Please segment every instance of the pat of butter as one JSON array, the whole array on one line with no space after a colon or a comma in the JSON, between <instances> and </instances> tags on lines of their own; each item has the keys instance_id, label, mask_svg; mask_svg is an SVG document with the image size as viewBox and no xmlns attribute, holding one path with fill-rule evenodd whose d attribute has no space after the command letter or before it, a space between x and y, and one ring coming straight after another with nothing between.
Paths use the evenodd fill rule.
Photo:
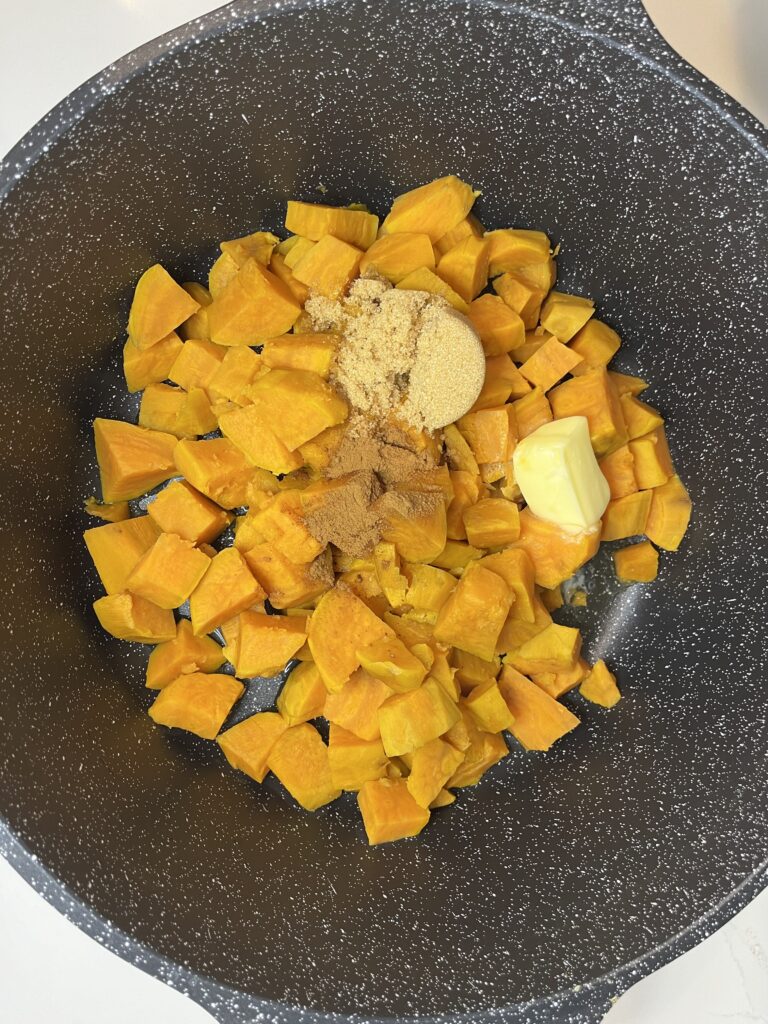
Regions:
<instances>
[{"instance_id":1,"label":"pat of butter","mask_svg":"<svg viewBox=\"0 0 768 1024\"><path fill-rule=\"evenodd\" d=\"M554 523L569 532L580 532L591 529L600 521L610 498L609 486L599 467L592 448L586 416L575 416L552 421L541 426L519 443L513 454L513 462L515 479L531 512L542 519Z\"/></svg>"}]
</instances>

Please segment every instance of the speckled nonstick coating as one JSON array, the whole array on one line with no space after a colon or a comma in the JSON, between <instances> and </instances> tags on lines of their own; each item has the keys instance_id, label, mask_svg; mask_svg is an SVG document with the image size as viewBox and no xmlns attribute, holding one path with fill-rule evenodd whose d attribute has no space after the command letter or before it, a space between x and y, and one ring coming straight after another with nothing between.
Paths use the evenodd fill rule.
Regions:
<instances>
[{"instance_id":1,"label":"speckled nonstick coating","mask_svg":"<svg viewBox=\"0 0 768 1024\"><path fill-rule=\"evenodd\" d=\"M721 924L764 885L768 843L765 676L766 500L766 131L666 48L636 2L339 1L237 3L145 46L77 90L18 145L0 170L1 332L3 681L0 698L0 844L11 861L50 901L115 952L188 992L224 1022L426 1020L594 1023L617 993ZM568 614L585 629L591 656L605 655L618 672L625 700L610 714L569 696L584 725L545 756L517 750L413 840L369 850L351 797L312 816L299 811L273 779L261 788L226 768L217 746L151 725L143 682L146 649L113 641L100 631L89 606L99 590L79 534L89 523L79 505L97 487L90 423L95 415L134 416L119 373L121 339L133 283L146 265L159 260L180 279L203 278L219 239L281 224L286 197L366 200L383 212L395 194L452 170L484 191L477 207L484 224L544 227L561 246L561 286L597 297L600 314L623 333L619 368L651 378L649 399L666 413L675 458L695 502L694 522L678 555L664 556L657 585L619 588L605 551L590 570L591 606ZM271 700L275 684L251 683L245 710Z\"/></svg>"}]
</instances>

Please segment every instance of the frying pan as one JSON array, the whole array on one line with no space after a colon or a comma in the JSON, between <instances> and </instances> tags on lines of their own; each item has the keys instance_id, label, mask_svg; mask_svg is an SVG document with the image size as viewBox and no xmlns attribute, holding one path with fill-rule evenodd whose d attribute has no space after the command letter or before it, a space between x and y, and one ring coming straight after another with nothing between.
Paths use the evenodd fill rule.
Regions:
<instances>
[{"instance_id":1,"label":"frying pan","mask_svg":"<svg viewBox=\"0 0 768 1024\"><path fill-rule=\"evenodd\" d=\"M65 914L115 952L190 994L224 1023L341 1021L597 1022L617 993L701 939L744 905L766 883L768 772L764 659L767 568L765 513L766 131L670 51L630 0L333 0L233 3L130 54L73 93L18 144L0 170L1 334L3 684L0 688L0 846L20 872ZM180 279L203 279L220 239L281 224L285 199L368 200L380 213L400 191L452 171L482 190L478 213L486 225L543 227L561 245L561 286L597 298L599 313L624 336L618 367L654 381L648 398L666 414L674 456L695 502L693 524L679 554L665 557L655 586L618 587L607 554L589 569L590 607L563 613L585 629L591 657L605 656L617 670L625 698L611 714L569 696L584 725L547 755L514 751L416 840L368 849L352 798L307 816L272 779L261 788L226 768L215 745L151 725L142 677L147 651L103 635L90 608L99 591L81 541L83 498L98 489L89 423L95 415L132 418L137 408L120 383L119 353L132 287L141 269L158 260ZM239 715L271 703L277 683L255 681Z\"/></svg>"}]
</instances>

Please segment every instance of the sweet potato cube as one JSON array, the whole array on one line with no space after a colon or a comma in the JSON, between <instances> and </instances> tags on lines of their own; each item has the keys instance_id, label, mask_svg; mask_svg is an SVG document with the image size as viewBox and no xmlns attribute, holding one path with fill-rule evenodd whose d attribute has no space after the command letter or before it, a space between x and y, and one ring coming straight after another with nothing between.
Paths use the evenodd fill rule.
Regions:
<instances>
[{"instance_id":1,"label":"sweet potato cube","mask_svg":"<svg viewBox=\"0 0 768 1024\"><path fill-rule=\"evenodd\" d=\"M392 629L374 614L367 605L347 589L338 586L321 597L312 617L309 628L309 646L327 689L332 693L340 691L361 664L356 651L366 648L376 641L393 635Z\"/></svg>"},{"instance_id":2,"label":"sweet potato cube","mask_svg":"<svg viewBox=\"0 0 768 1024\"><path fill-rule=\"evenodd\" d=\"M639 488L644 489L652 488L663 485L674 475L674 469L663 426L659 426L654 430L629 442L629 448L633 457L635 477Z\"/></svg>"},{"instance_id":3,"label":"sweet potato cube","mask_svg":"<svg viewBox=\"0 0 768 1024\"><path fill-rule=\"evenodd\" d=\"M641 437L663 426L663 418L655 409L631 394L625 394L620 397L620 403L628 435L630 440Z\"/></svg>"},{"instance_id":4,"label":"sweet potato cube","mask_svg":"<svg viewBox=\"0 0 768 1024\"><path fill-rule=\"evenodd\" d=\"M268 266L274 249L279 243L278 237L269 231L257 231L248 235L233 239L222 241L220 247L221 252L231 257L240 268L247 260L253 258L264 266Z\"/></svg>"},{"instance_id":5,"label":"sweet potato cube","mask_svg":"<svg viewBox=\"0 0 768 1024\"><path fill-rule=\"evenodd\" d=\"M314 334L289 334L267 341L262 349L262 358L265 365L271 368L303 370L313 372L324 379L328 378L338 344L338 336L324 333Z\"/></svg>"},{"instance_id":6,"label":"sweet potato cube","mask_svg":"<svg viewBox=\"0 0 768 1024\"><path fill-rule=\"evenodd\" d=\"M520 316L498 296L486 294L480 296L470 303L467 315L481 340L486 357L502 355L515 349L525 343L525 327Z\"/></svg>"},{"instance_id":7,"label":"sweet potato cube","mask_svg":"<svg viewBox=\"0 0 768 1024\"><path fill-rule=\"evenodd\" d=\"M594 300L553 290L542 305L540 317L541 325L563 343L570 341L584 326L594 313Z\"/></svg>"},{"instance_id":8,"label":"sweet potato cube","mask_svg":"<svg viewBox=\"0 0 768 1024\"><path fill-rule=\"evenodd\" d=\"M301 307L287 285L255 259L247 259L235 275L215 297L208 309L208 316L211 341L224 346L257 345L269 338L284 334L291 328L301 312Z\"/></svg>"},{"instance_id":9,"label":"sweet potato cube","mask_svg":"<svg viewBox=\"0 0 768 1024\"><path fill-rule=\"evenodd\" d=\"M551 336L521 365L520 370L521 374L534 385L539 387L546 392L568 373L572 373L582 362L581 356L571 348L567 347L559 342L556 337Z\"/></svg>"},{"instance_id":10,"label":"sweet potato cube","mask_svg":"<svg viewBox=\"0 0 768 1024\"><path fill-rule=\"evenodd\" d=\"M516 421L518 438L522 440L545 423L553 421L553 411L547 396L541 388L537 386L527 394L512 403Z\"/></svg>"},{"instance_id":11,"label":"sweet potato cube","mask_svg":"<svg viewBox=\"0 0 768 1024\"><path fill-rule=\"evenodd\" d=\"M306 606L333 586L334 576L329 554L320 556L312 562L300 564L293 563L268 542L262 542L242 552L248 567L266 592L272 606L277 609L284 609Z\"/></svg>"},{"instance_id":12,"label":"sweet potato cube","mask_svg":"<svg viewBox=\"0 0 768 1024\"><path fill-rule=\"evenodd\" d=\"M107 594L117 594L125 590L128 578L133 569L146 552L156 541L160 531L153 521L145 515L89 529L84 532L83 536L89 552Z\"/></svg>"},{"instance_id":13,"label":"sweet potato cube","mask_svg":"<svg viewBox=\"0 0 768 1024\"><path fill-rule=\"evenodd\" d=\"M589 665L580 657L571 668L562 671L552 672L532 673L530 677L544 692L554 699L558 699L579 684L589 672Z\"/></svg>"},{"instance_id":14,"label":"sweet potato cube","mask_svg":"<svg viewBox=\"0 0 768 1024\"><path fill-rule=\"evenodd\" d=\"M420 806L413 798L408 790L406 780L384 778L367 782L362 786L358 794L358 804L370 846L415 836L425 827L429 819L429 810Z\"/></svg>"},{"instance_id":15,"label":"sweet potato cube","mask_svg":"<svg viewBox=\"0 0 768 1024\"><path fill-rule=\"evenodd\" d=\"M318 241L292 268L294 277L313 291L331 298L335 298L343 294L353 279L358 275L360 264L363 254L362 250L328 234ZM285 332L281 331L273 332L272 337Z\"/></svg>"},{"instance_id":16,"label":"sweet potato cube","mask_svg":"<svg viewBox=\"0 0 768 1024\"><path fill-rule=\"evenodd\" d=\"M575 377L591 370L607 366L620 347L621 340L617 332L601 321L593 318L575 335L569 346L572 351L581 357L582 361L570 371Z\"/></svg>"},{"instance_id":17,"label":"sweet potato cube","mask_svg":"<svg viewBox=\"0 0 768 1024\"><path fill-rule=\"evenodd\" d=\"M391 607L396 608L405 603L408 586L408 580L401 572L399 556L393 543L381 541L373 548L373 562L377 580Z\"/></svg>"},{"instance_id":18,"label":"sweet potato cube","mask_svg":"<svg viewBox=\"0 0 768 1024\"><path fill-rule=\"evenodd\" d=\"M491 678L471 689L470 693L464 698L464 705L469 712L478 728L489 733L497 733L512 726L513 717L503 697L495 679Z\"/></svg>"},{"instance_id":19,"label":"sweet potato cube","mask_svg":"<svg viewBox=\"0 0 768 1024\"><path fill-rule=\"evenodd\" d=\"M506 742L500 733L490 733L479 729L467 708L463 707L461 712L463 716L459 724L464 737L459 750L463 747L464 759L452 776L447 781L446 786L457 788L475 785L486 771L509 753ZM444 738L453 744L457 745L454 737L455 729Z\"/></svg>"},{"instance_id":20,"label":"sweet potato cube","mask_svg":"<svg viewBox=\"0 0 768 1024\"><path fill-rule=\"evenodd\" d=\"M526 330L533 330L538 324L539 316L546 293L544 289L532 285L515 273L506 272L495 278L493 282L493 288L502 299L522 320Z\"/></svg>"},{"instance_id":21,"label":"sweet potato cube","mask_svg":"<svg viewBox=\"0 0 768 1024\"><path fill-rule=\"evenodd\" d=\"M533 264L547 263L550 258L550 245L548 237L544 232L520 229L508 228L487 232L485 236L490 246L490 273L492 277Z\"/></svg>"},{"instance_id":22,"label":"sweet potato cube","mask_svg":"<svg viewBox=\"0 0 768 1024\"><path fill-rule=\"evenodd\" d=\"M554 338L554 336L540 327L535 330L530 330L526 331L525 342L514 351L514 359L518 364L522 364L526 362L544 346L549 340Z\"/></svg>"},{"instance_id":23,"label":"sweet potato cube","mask_svg":"<svg viewBox=\"0 0 768 1024\"><path fill-rule=\"evenodd\" d=\"M161 533L152 547L148 549L130 573L126 586L131 592L165 609L177 608L184 603L199 583L211 563L211 559L191 542L171 533Z\"/></svg>"},{"instance_id":24,"label":"sweet potato cube","mask_svg":"<svg viewBox=\"0 0 768 1024\"><path fill-rule=\"evenodd\" d=\"M161 265L155 264L142 274L135 289L128 322L128 333L133 343L140 349L146 349L161 341L198 310L199 305L168 273Z\"/></svg>"},{"instance_id":25,"label":"sweet potato cube","mask_svg":"<svg viewBox=\"0 0 768 1024\"><path fill-rule=\"evenodd\" d=\"M290 451L283 442L279 439L270 425L271 416L258 405L252 404L225 412L219 416L219 426L226 439L241 452L251 464L275 474L289 473L303 465L303 459L298 452ZM272 371L268 376L272 377L272 373L285 371Z\"/></svg>"},{"instance_id":26,"label":"sweet potato cube","mask_svg":"<svg viewBox=\"0 0 768 1024\"><path fill-rule=\"evenodd\" d=\"M340 794L340 789L335 786L331 777L328 750L317 730L310 723L302 723L287 730L277 739L268 757L268 766L291 795L304 809L312 811L336 799Z\"/></svg>"},{"instance_id":27,"label":"sweet potato cube","mask_svg":"<svg viewBox=\"0 0 768 1024\"><path fill-rule=\"evenodd\" d=\"M658 552L648 540L624 547L613 552L613 557L616 575L621 582L652 582L658 574L659 556Z\"/></svg>"},{"instance_id":28,"label":"sweet potato cube","mask_svg":"<svg viewBox=\"0 0 768 1024\"><path fill-rule=\"evenodd\" d=\"M621 498L610 501L603 516L602 525L602 541L611 541L641 535L646 531L646 525L651 505L652 491L639 491Z\"/></svg>"},{"instance_id":29,"label":"sweet potato cube","mask_svg":"<svg viewBox=\"0 0 768 1024\"><path fill-rule=\"evenodd\" d=\"M438 241L468 216L475 199L475 193L470 186L453 175L448 175L400 195L394 200L389 214L382 223L382 234L387 235L403 232L419 232L427 234L433 244Z\"/></svg>"},{"instance_id":30,"label":"sweet potato cube","mask_svg":"<svg viewBox=\"0 0 768 1024\"><path fill-rule=\"evenodd\" d=\"M148 508L148 514L161 530L197 544L208 543L220 535L230 522L231 516L185 481L174 481L161 491Z\"/></svg>"},{"instance_id":31,"label":"sweet potato cube","mask_svg":"<svg viewBox=\"0 0 768 1024\"><path fill-rule=\"evenodd\" d=\"M239 265L232 255L228 253L222 253L214 262L209 272L208 279L208 287L212 300L218 297L232 280L236 277L239 270ZM210 341L210 324L208 335Z\"/></svg>"},{"instance_id":32,"label":"sweet potato cube","mask_svg":"<svg viewBox=\"0 0 768 1024\"><path fill-rule=\"evenodd\" d=\"M262 417L271 427L275 435L291 452L327 429L341 423L347 418L348 408L346 401L317 374L308 371L275 369L249 386L247 394Z\"/></svg>"},{"instance_id":33,"label":"sweet potato cube","mask_svg":"<svg viewBox=\"0 0 768 1024\"><path fill-rule=\"evenodd\" d=\"M485 233L482 225L474 214L469 213L466 217L434 243L434 251L437 258L442 256L460 242L469 237L482 238Z\"/></svg>"},{"instance_id":34,"label":"sweet potato cube","mask_svg":"<svg viewBox=\"0 0 768 1024\"><path fill-rule=\"evenodd\" d=\"M210 340L207 311L212 299L210 291L204 286L196 282L184 282L181 287L198 303L200 308L183 322L177 330L179 337L184 340L193 339Z\"/></svg>"},{"instance_id":35,"label":"sweet potato cube","mask_svg":"<svg viewBox=\"0 0 768 1024\"><path fill-rule=\"evenodd\" d=\"M460 574L469 563L482 557L483 551L460 541L448 540L440 555L432 559L431 565L443 569L451 573Z\"/></svg>"},{"instance_id":36,"label":"sweet potato cube","mask_svg":"<svg viewBox=\"0 0 768 1024\"><path fill-rule=\"evenodd\" d=\"M628 375L614 371L608 371L609 377L617 393L620 397L626 394L638 395L648 388L648 382L639 377Z\"/></svg>"},{"instance_id":37,"label":"sweet potato cube","mask_svg":"<svg viewBox=\"0 0 768 1024\"><path fill-rule=\"evenodd\" d=\"M578 534L566 534L556 525L534 517L527 508L520 513L520 536L513 546L524 549L534 566L535 582L546 589L552 589L570 577L597 553L600 541L600 530L596 529Z\"/></svg>"},{"instance_id":38,"label":"sweet potato cube","mask_svg":"<svg viewBox=\"0 0 768 1024\"><path fill-rule=\"evenodd\" d=\"M465 540L467 536L464 520L464 513L479 500L481 484L480 477L461 470L455 470L451 472L454 495L446 511L447 527L447 537L453 540Z\"/></svg>"},{"instance_id":39,"label":"sweet potato cube","mask_svg":"<svg viewBox=\"0 0 768 1024\"><path fill-rule=\"evenodd\" d=\"M277 698L276 705L279 712L289 726L293 726L322 715L327 694L325 687L315 665L311 662L303 662L295 667L290 673ZM278 620L282 617L268 616Z\"/></svg>"},{"instance_id":40,"label":"sweet potato cube","mask_svg":"<svg viewBox=\"0 0 768 1024\"><path fill-rule=\"evenodd\" d=\"M508 614L513 598L505 581L498 575L476 563L472 563L467 568L457 586L439 612L434 634L436 640L461 649L486 660L493 659L497 639Z\"/></svg>"},{"instance_id":41,"label":"sweet potato cube","mask_svg":"<svg viewBox=\"0 0 768 1024\"><path fill-rule=\"evenodd\" d=\"M521 672L528 675L549 672L557 673L572 670L578 661L581 649L581 635L578 629L553 623L508 655L508 663Z\"/></svg>"},{"instance_id":42,"label":"sweet potato cube","mask_svg":"<svg viewBox=\"0 0 768 1024\"><path fill-rule=\"evenodd\" d=\"M174 473L181 473L194 487L219 505L229 509L247 504L249 496L249 489L261 471L248 462L241 450L225 438L215 438L208 440L182 440L175 445L173 456L175 461Z\"/></svg>"},{"instance_id":43,"label":"sweet potato cube","mask_svg":"<svg viewBox=\"0 0 768 1024\"><path fill-rule=\"evenodd\" d=\"M692 504L686 488L678 476L673 475L668 482L647 492L653 496L645 527L645 533L654 544L666 550L677 550L687 529L691 514Z\"/></svg>"},{"instance_id":44,"label":"sweet potato cube","mask_svg":"<svg viewBox=\"0 0 768 1024\"><path fill-rule=\"evenodd\" d=\"M148 349L140 349L130 337L123 347L123 369L128 391L133 393L141 390L149 384L161 382L168 378L171 368L184 345L176 332L172 332Z\"/></svg>"},{"instance_id":45,"label":"sweet potato cube","mask_svg":"<svg viewBox=\"0 0 768 1024\"><path fill-rule=\"evenodd\" d=\"M556 419L580 415L588 419L593 450L598 457L609 454L627 443L628 435L617 392L607 371L602 367L560 384L549 393L548 398Z\"/></svg>"},{"instance_id":46,"label":"sweet potato cube","mask_svg":"<svg viewBox=\"0 0 768 1024\"><path fill-rule=\"evenodd\" d=\"M205 391L200 388L195 388L186 395L177 416L173 431L179 437L192 437L213 432L217 427L217 417L212 409L210 401Z\"/></svg>"},{"instance_id":47,"label":"sweet potato cube","mask_svg":"<svg viewBox=\"0 0 768 1024\"><path fill-rule=\"evenodd\" d=\"M129 504L125 501L111 503L99 501L95 496L91 496L83 501L83 509L88 515L108 523L116 523L125 521L131 517Z\"/></svg>"},{"instance_id":48,"label":"sweet potato cube","mask_svg":"<svg viewBox=\"0 0 768 1024\"><path fill-rule=\"evenodd\" d=\"M235 769L241 771L259 783L263 781L268 771L268 759L274 745L288 727L281 715L273 712L262 712L251 716L228 729L217 737L217 742L224 753L229 764Z\"/></svg>"},{"instance_id":49,"label":"sweet potato cube","mask_svg":"<svg viewBox=\"0 0 768 1024\"><path fill-rule=\"evenodd\" d=\"M606 708L610 708L616 705L621 698L616 682L616 678L607 667L605 663L601 658L593 667L582 683L579 689L579 694L589 701Z\"/></svg>"},{"instance_id":50,"label":"sweet potato cube","mask_svg":"<svg viewBox=\"0 0 768 1024\"><path fill-rule=\"evenodd\" d=\"M452 288L450 284L428 267L424 266L412 271L395 285L397 289L422 291L442 296L454 309L466 314L468 310L468 302Z\"/></svg>"},{"instance_id":51,"label":"sweet potato cube","mask_svg":"<svg viewBox=\"0 0 768 1024\"><path fill-rule=\"evenodd\" d=\"M538 594L534 599L534 617L533 622L514 617L514 605L505 622L496 645L496 654L507 654L518 649L531 638L536 636L552 623L552 618Z\"/></svg>"},{"instance_id":52,"label":"sweet potato cube","mask_svg":"<svg viewBox=\"0 0 768 1024\"><path fill-rule=\"evenodd\" d=\"M149 710L149 715L156 724L182 729L209 740L215 739L231 710L244 692L244 686L231 675L195 672L182 675L162 689Z\"/></svg>"},{"instance_id":53,"label":"sweet potato cube","mask_svg":"<svg viewBox=\"0 0 768 1024\"><path fill-rule=\"evenodd\" d=\"M317 243L311 239L297 235L288 240L294 243L291 248L286 250L284 254L285 263L292 271L298 262L314 248Z\"/></svg>"},{"instance_id":54,"label":"sweet potato cube","mask_svg":"<svg viewBox=\"0 0 768 1024\"><path fill-rule=\"evenodd\" d=\"M119 639L151 644L158 644L172 639L175 635L175 621L171 611L165 610L138 596L127 592L104 596L93 603L93 607L102 628L113 636Z\"/></svg>"},{"instance_id":55,"label":"sweet potato cube","mask_svg":"<svg viewBox=\"0 0 768 1024\"><path fill-rule=\"evenodd\" d=\"M386 497L377 504L385 513L385 525L380 534L383 540L394 544L398 554L406 562L430 562L443 550L447 537L447 525L445 505L441 499L435 506L433 510L417 515L402 514L396 506L389 506Z\"/></svg>"},{"instance_id":56,"label":"sweet potato cube","mask_svg":"<svg viewBox=\"0 0 768 1024\"><path fill-rule=\"evenodd\" d=\"M177 440L172 434L145 429L122 421L96 418L93 425L97 458L100 471L103 498L108 503L135 498L150 490L176 473L173 453Z\"/></svg>"},{"instance_id":57,"label":"sweet potato cube","mask_svg":"<svg viewBox=\"0 0 768 1024\"><path fill-rule=\"evenodd\" d=\"M307 622L305 618L270 615L252 611L244 611L240 613L235 666L237 674L246 677L259 676L268 677L280 673L306 642L307 634Z\"/></svg>"},{"instance_id":58,"label":"sweet potato cube","mask_svg":"<svg viewBox=\"0 0 768 1024\"><path fill-rule=\"evenodd\" d=\"M485 557L480 564L485 568L496 573L505 581L514 598L510 613L513 618L532 623L535 621L535 567L528 553L524 549L510 547L503 551Z\"/></svg>"},{"instance_id":59,"label":"sweet potato cube","mask_svg":"<svg viewBox=\"0 0 768 1024\"><path fill-rule=\"evenodd\" d=\"M415 689L421 685L427 673L425 666L396 636L382 638L365 647L357 649L356 655L361 666L368 674L384 683L394 692L403 693Z\"/></svg>"},{"instance_id":60,"label":"sweet potato cube","mask_svg":"<svg viewBox=\"0 0 768 1024\"><path fill-rule=\"evenodd\" d=\"M277 551L290 561L299 564L313 562L321 553L325 545L319 541L310 533L305 523L300 495L298 491L287 490L275 495L267 506L253 517L253 524L267 542L271 543Z\"/></svg>"},{"instance_id":61,"label":"sweet potato cube","mask_svg":"<svg viewBox=\"0 0 768 1024\"><path fill-rule=\"evenodd\" d=\"M441 609L456 586L456 579L448 572L430 565L418 564L407 564L404 571L407 582L407 589L404 599L404 603L423 611L437 613Z\"/></svg>"},{"instance_id":62,"label":"sweet potato cube","mask_svg":"<svg viewBox=\"0 0 768 1024\"><path fill-rule=\"evenodd\" d=\"M418 805L428 809L437 798L448 780L456 771L464 759L464 753L442 739L437 738L417 749L411 756L410 770L406 783L409 792Z\"/></svg>"},{"instance_id":63,"label":"sweet potato cube","mask_svg":"<svg viewBox=\"0 0 768 1024\"><path fill-rule=\"evenodd\" d=\"M285 222L286 230L319 242L324 236L329 235L360 249L366 250L374 243L379 227L378 217L363 210L288 200Z\"/></svg>"},{"instance_id":64,"label":"sweet potato cube","mask_svg":"<svg viewBox=\"0 0 768 1024\"><path fill-rule=\"evenodd\" d=\"M261 369L262 363L261 357L250 348L244 346L226 349L223 359L219 362L208 382L207 389L213 397L236 401L243 393L245 389L255 378Z\"/></svg>"},{"instance_id":65,"label":"sweet potato cube","mask_svg":"<svg viewBox=\"0 0 768 1024\"><path fill-rule=\"evenodd\" d=\"M222 361L227 350L208 341L192 339L183 345L168 375L170 379L188 392L196 388L208 389L211 380Z\"/></svg>"},{"instance_id":66,"label":"sweet potato cube","mask_svg":"<svg viewBox=\"0 0 768 1024\"><path fill-rule=\"evenodd\" d=\"M264 598L265 592L252 575L238 550L232 547L224 549L211 559L204 576L190 597L190 613L194 634L199 635L207 633Z\"/></svg>"},{"instance_id":67,"label":"sweet potato cube","mask_svg":"<svg viewBox=\"0 0 768 1024\"><path fill-rule=\"evenodd\" d=\"M366 783L384 777L387 769L388 760L379 737L365 740L337 725L332 723L330 727L328 753L331 776L334 786L347 791L357 791Z\"/></svg>"},{"instance_id":68,"label":"sweet potato cube","mask_svg":"<svg viewBox=\"0 0 768 1024\"><path fill-rule=\"evenodd\" d=\"M495 657L490 661L486 661L466 652L455 649L451 653L451 663L454 667L455 678L460 684L462 692L466 694L490 680L495 680L501 666L500 658Z\"/></svg>"},{"instance_id":69,"label":"sweet potato cube","mask_svg":"<svg viewBox=\"0 0 768 1024\"><path fill-rule=\"evenodd\" d=\"M303 306L309 296L309 288L295 277L292 271L285 261L285 257L275 250L270 261L269 269L288 289L296 301Z\"/></svg>"},{"instance_id":70,"label":"sweet potato cube","mask_svg":"<svg viewBox=\"0 0 768 1024\"><path fill-rule=\"evenodd\" d=\"M380 732L385 751L389 757L409 753L447 732L460 716L456 704L451 701L439 683L428 677L421 686L408 692L395 694L387 699L380 707L378 713Z\"/></svg>"},{"instance_id":71,"label":"sweet potato cube","mask_svg":"<svg viewBox=\"0 0 768 1024\"><path fill-rule=\"evenodd\" d=\"M504 498L484 498L464 511L463 518L469 543L476 547L491 548L504 546L518 539L520 531L519 512L516 504Z\"/></svg>"},{"instance_id":72,"label":"sweet potato cube","mask_svg":"<svg viewBox=\"0 0 768 1024\"><path fill-rule=\"evenodd\" d=\"M485 239L470 235L462 240L440 257L437 267L437 274L467 303L471 303L488 284L488 262L489 244Z\"/></svg>"},{"instance_id":73,"label":"sweet potato cube","mask_svg":"<svg viewBox=\"0 0 768 1024\"><path fill-rule=\"evenodd\" d=\"M521 674L511 666L504 666L499 681L500 689L514 720L508 731L528 750L546 751L560 738L579 724L579 719L564 706L552 698L534 683Z\"/></svg>"},{"instance_id":74,"label":"sweet potato cube","mask_svg":"<svg viewBox=\"0 0 768 1024\"><path fill-rule=\"evenodd\" d=\"M435 264L435 254L429 236L423 233L404 232L391 235L384 235L375 241L365 253L360 264L360 273L364 275L369 271L374 271L395 285L414 271L422 267L434 270Z\"/></svg>"},{"instance_id":75,"label":"sweet potato cube","mask_svg":"<svg viewBox=\"0 0 768 1024\"><path fill-rule=\"evenodd\" d=\"M511 456L517 440L517 420L513 410L509 405L468 413L458 421L459 429L467 441L478 464L501 462L507 461Z\"/></svg>"},{"instance_id":76,"label":"sweet potato cube","mask_svg":"<svg viewBox=\"0 0 768 1024\"><path fill-rule=\"evenodd\" d=\"M338 692L327 694L323 713L328 720L364 740L372 740L379 737L378 709L393 691L385 684L371 676L362 669L358 669Z\"/></svg>"},{"instance_id":77,"label":"sweet potato cube","mask_svg":"<svg viewBox=\"0 0 768 1024\"><path fill-rule=\"evenodd\" d=\"M187 397L185 392L181 389L161 383L148 384L143 393L140 404L138 421L140 427L157 431L171 433L178 437L185 436L179 430L177 422Z\"/></svg>"},{"instance_id":78,"label":"sweet potato cube","mask_svg":"<svg viewBox=\"0 0 768 1024\"><path fill-rule=\"evenodd\" d=\"M190 621L182 618L177 624L175 638L157 645L149 656L146 675L146 687L152 689L162 689L179 676L193 672L214 672L226 661L222 647L211 638L206 636L198 637L193 634Z\"/></svg>"},{"instance_id":79,"label":"sweet potato cube","mask_svg":"<svg viewBox=\"0 0 768 1024\"><path fill-rule=\"evenodd\" d=\"M629 445L623 445L599 460L599 467L609 485L611 498L615 499L624 497L638 490L638 482L636 478L634 453Z\"/></svg>"},{"instance_id":80,"label":"sweet potato cube","mask_svg":"<svg viewBox=\"0 0 768 1024\"><path fill-rule=\"evenodd\" d=\"M486 376L480 395L470 411L472 412L501 406L510 399L514 399L524 396L531 390L531 386L522 376L509 355L504 354L486 359Z\"/></svg>"}]
</instances>

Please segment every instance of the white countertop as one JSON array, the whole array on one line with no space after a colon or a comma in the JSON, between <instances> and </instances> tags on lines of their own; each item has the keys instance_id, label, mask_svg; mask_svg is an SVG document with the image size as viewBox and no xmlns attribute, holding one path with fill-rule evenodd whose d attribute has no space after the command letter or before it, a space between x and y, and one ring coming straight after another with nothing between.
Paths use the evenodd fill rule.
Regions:
<instances>
[{"instance_id":1,"label":"white countertop","mask_svg":"<svg viewBox=\"0 0 768 1024\"><path fill-rule=\"evenodd\" d=\"M11 1024L133 1024L143 1019L153 1024L202 1024L213 1019L196 1005L102 948L52 909L0 857L0 1022ZM5 153L47 110L96 71L140 44L221 4L207 0L68 0L27 0L23 3L2 0L3 31L0 35L0 154ZM608 1014L605 1024L768 1024L768 890L710 939L630 990ZM768 123L768 0L645 0L648 9L672 46Z\"/></svg>"}]
</instances>

